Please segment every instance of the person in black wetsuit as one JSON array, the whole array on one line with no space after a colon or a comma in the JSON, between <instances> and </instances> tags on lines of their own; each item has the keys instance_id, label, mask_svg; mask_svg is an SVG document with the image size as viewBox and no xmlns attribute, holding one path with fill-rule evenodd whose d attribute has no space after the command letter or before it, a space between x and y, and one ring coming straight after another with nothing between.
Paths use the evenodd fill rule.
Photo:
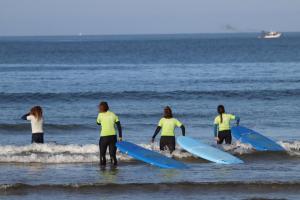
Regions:
<instances>
[{"instance_id":1,"label":"person in black wetsuit","mask_svg":"<svg viewBox=\"0 0 300 200\"><path fill-rule=\"evenodd\" d=\"M99 113L97 119L97 124L102 126L101 127L101 131L99 143L100 155L100 165L105 167L106 163L106 152L108 147L109 147L109 151L111 162L112 164L116 166L117 164L116 152L117 148L116 146L117 138L115 127L116 125L118 130L119 136L119 140L122 141L122 129L121 124L117 115L110 111L107 102L101 102L99 105Z\"/></svg>"},{"instance_id":2,"label":"person in black wetsuit","mask_svg":"<svg viewBox=\"0 0 300 200\"><path fill-rule=\"evenodd\" d=\"M217 116L216 117L214 121L214 135L216 139L218 144L222 144L225 139L225 141L226 144L231 144L232 138L231 134L230 121L235 120L236 120L236 124L239 125L240 119L240 118L234 115L225 113L225 108L223 105L219 105L217 109L219 115Z\"/></svg>"},{"instance_id":3,"label":"person in black wetsuit","mask_svg":"<svg viewBox=\"0 0 300 200\"><path fill-rule=\"evenodd\" d=\"M175 133L174 131L176 127L180 127L182 131L182 135L185 136L185 127L180 121L175 118L173 118L173 116L171 108L168 105L164 110L164 117L160 119L160 120L152 138L152 143L153 143L157 134L162 130L161 134L160 143L160 150L162 151L167 149L172 153L175 149L176 142L175 141Z\"/></svg>"}]
</instances>

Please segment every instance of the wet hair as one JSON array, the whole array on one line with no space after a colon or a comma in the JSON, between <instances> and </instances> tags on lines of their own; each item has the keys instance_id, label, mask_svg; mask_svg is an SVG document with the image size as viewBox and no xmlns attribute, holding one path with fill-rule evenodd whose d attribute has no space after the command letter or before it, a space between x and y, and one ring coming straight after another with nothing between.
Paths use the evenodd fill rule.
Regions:
<instances>
[{"instance_id":1,"label":"wet hair","mask_svg":"<svg viewBox=\"0 0 300 200\"><path fill-rule=\"evenodd\" d=\"M223 120L222 114L225 113L225 109L223 105L219 105L217 109L217 110L220 115L220 121L222 124Z\"/></svg>"},{"instance_id":2,"label":"wet hair","mask_svg":"<svg viewBox=\"0 0 300 200\"><path fill-rule=\"evenodd\" d=\"M109 109L108 103L106 102L101 102L99 105L99 107L103 109L104 112L107 112Z\"/></svg>"},{"instance_id":3,"label":"wet hair","mask_svg":"<svg viewBox=\"0 0 300 200\"><path fill-rule=\"evenodd\" d=\"M171 108L168 106L167 105L164 109L164 118L170 119L168 118L173 118L173 116Z\"/></svg>"},{"instance_id":4,"label":"wet hair","mask_svg":"<svg viewBox=\"0 0 300 200\"><path fill-rule=\"evenodd\" d=\"M43 111L41 107L39 106L35 106L31 108L30 113L32 115L38 120L41 120L43 116Z\"/></svg>"}]
</instances>

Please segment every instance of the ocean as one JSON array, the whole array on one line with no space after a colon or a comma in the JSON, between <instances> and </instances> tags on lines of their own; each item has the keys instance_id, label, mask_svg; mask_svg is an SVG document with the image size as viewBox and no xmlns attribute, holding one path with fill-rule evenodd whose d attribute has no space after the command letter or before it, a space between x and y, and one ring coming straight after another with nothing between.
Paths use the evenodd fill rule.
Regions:
<instances>
[{"instance_id":1,"label":"ocean","mask_svg":"<svg viewBox=\"0 0 300 200\"><path fill-rule=\"evenodd\" d=\"M0 199L6 200L21 199L122 199L127 198L132 200L158 198L163 200L176 199L300 199L300 137L299 133L300 119L300 33L285 33L282 38L271 40L258 39L255 33L243 34L211 34L80 36L6 37L0 37L0 190ZM186 125L186 134L216 147L213 135L213 120L217 114L216 109L219 104L225 105L226 111L240 116L242 125L258 131L271 138L286 149L285 153L256 152L250 146L234 140L233 145L218 147L246 161L243 165L225 165L215 164L195 157L177 147L173 157L189 166L187 170L170 170L157 168L135 160L118 152L119 167L115 168L108 166L104 169L99 168L99 155L98 144L100 128L96 125L97 107L100 101L107 101L112 111L118 115L123 127L123 139L140 145L146 148L158 150L158 137L153 147L150 142L165 105L173 108L174 116ZM43 106L45 121L45 145L31 144L31 131L29 123L19 118L35 105Z\"/></svg>"}]
</instances>

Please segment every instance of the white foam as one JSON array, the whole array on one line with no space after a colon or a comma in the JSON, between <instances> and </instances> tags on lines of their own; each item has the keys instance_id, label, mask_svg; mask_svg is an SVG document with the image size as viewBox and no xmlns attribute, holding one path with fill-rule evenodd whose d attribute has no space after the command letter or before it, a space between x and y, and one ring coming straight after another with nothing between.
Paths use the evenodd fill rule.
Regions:
<instances>
[{"instance_id":1,"label":"white foam","mask_svg":"<svg viewBox=\"0 0 300 200\"><path fill-rule=\"evenodd\" d=\"M290 155L299 156L300 156L300 141L289 142L283 141L279 141L278 144L282 146Z\"/></svg>"},{"instance_id":2,"label":"white foam","mask_svg":"<svg viewBox=\"0 0 300 200\"><path fill-rule=\"evenodd\" d=\"M21 146L8 145L0 146L0 162L5 163L15 162L16 163L99 163L99 149L98 145L94 144L78 145L76 144L62 145L52 143L50 144L33 144ZM249 145L238 142L231 145L222 145L223 150L231 153L240 155L245 154L250 154L255 150ZM300 156L300 141L288 142L281 141L277 143L279 144L291 155L296 156ZM177 148L171 155L168 151L161 153L168 157L174 157L180 159L193 157L190 153L181 150L178 145ZM139 144L144 148L158 152L160 153L158 143L154 144ZM118 160L124 161L133 160L130 157L117 151L117 156ZM109 159L109 156L107 152L107 159Z\"/></svg>"},{"instance_id":3,"label":"white foam","mask_svg":"<svg viewBox=\"0 0 300 200\"><path fill-rule=\"evenodd\" d=\"M230 145L222 145L223 150L226 151L230 152L237 155L250 154L254 151L254 150L251 145L242 143L240 141L236 141L236 142Z\"/></svg>"},{"instance_id":4,"label":"white foam","mask_svg":"<svg viewBox=\"0 0 300 200\"><path fill-rule=\"evenodd\" d=\"M19 146L11 145L0 146L0 162L5 163L15 162L16 163L99 163L99 149L98 145L93 144L79 145L73 144L65 145L61 145L52 143L50 144L32 144L23 146ZM175 150L171 156L169 152L164 152L163 154L169 157L176 157L178 158L191 157L191 154L184 152L180 150ZM158 152L159 152L159 146L156 144L139 144L144 148ZM130 157L117 151L117 159L124 161L133 160ZM109 154L107 151L107 159L109 159Z\"/></svg>"},{"instance_id":5,"label":"white foam","mask_svg":"<svg viewBox=\"0 0 300 200\"><path fill-rule=\"evenodd\" d=\"M46 144L33 144L29 145L21 146L8 145L4 146L0 146L0 162L5 162L5 163L9 162L24 163L90 163L88 162L94 163L99 162L99 149L98 145L93 144L81 145L76 145L72 144L68 145ZM131 159L128 156L118 153L116 157L120 160L127 160Z\"/></svg>"}]
</instances>

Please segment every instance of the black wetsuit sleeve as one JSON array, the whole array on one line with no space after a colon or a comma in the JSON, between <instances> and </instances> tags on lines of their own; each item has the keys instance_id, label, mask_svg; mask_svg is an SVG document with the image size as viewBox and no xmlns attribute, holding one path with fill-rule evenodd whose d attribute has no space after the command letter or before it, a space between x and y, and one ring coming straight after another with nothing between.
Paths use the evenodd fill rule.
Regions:
<instances>
[{"instance_id":1,"label":"black wetsuit sleeve","mask_svg":"<svg viewBox=\"0 0 300 200\"><path fill-rule=\"evenodd\" d=\"M119 135L119 138L122 138L122 127L120 121L116 122L116 123Z\"/></svg>"},{"instance_id":2,"label":"black wetsuit sleeve","mask_svg":"<svg viewBox=\"0 0 300 200\"><path fill-rule=\"evenodd\" d=\"M157 127L152 137L154 139L159 132L160 132L161 128L162 127L158 126Z\"/></svg>"},{"instance_id":3,"label":"black wetsuit sleeve","mask_svg":"<svg viewBox=\"0 0 300 200\"><path fill-rule=\"evenodd\" d=\"M96 122L96 124L100 126L101 124L102 123Z\"/></svg>"},{"instance_id":4,"label":"black wetsuit sleeve","mask_svg":"<svg viewBox=\"0 0 300 200\"><path fill-rule=\"evenodd\" d=\"M27 120L27 116L29 116L31 114L29 113L26 114L21 117L22 120Z\"/></svg>"},{"instance_id":5,"label":"black wetsuit sleeve","mask_svg":"<svg viewBox=\"0 0 300 200\"><path fill-rule=\"evenodd\" d=\"M185 126L183 125L180 127L182 131L182 135L185 136Z\"/></svg>"},{"instance_id":6,"label":"black wetsuit sleeve","mask_svg":"<svg viewBox=\"0 0 300 200\"><path fill-rule=\"evenodd\" d=\"M240 117L236 117L236 125L239 126L240 121Z\"/></svg>"}]
</instances>

